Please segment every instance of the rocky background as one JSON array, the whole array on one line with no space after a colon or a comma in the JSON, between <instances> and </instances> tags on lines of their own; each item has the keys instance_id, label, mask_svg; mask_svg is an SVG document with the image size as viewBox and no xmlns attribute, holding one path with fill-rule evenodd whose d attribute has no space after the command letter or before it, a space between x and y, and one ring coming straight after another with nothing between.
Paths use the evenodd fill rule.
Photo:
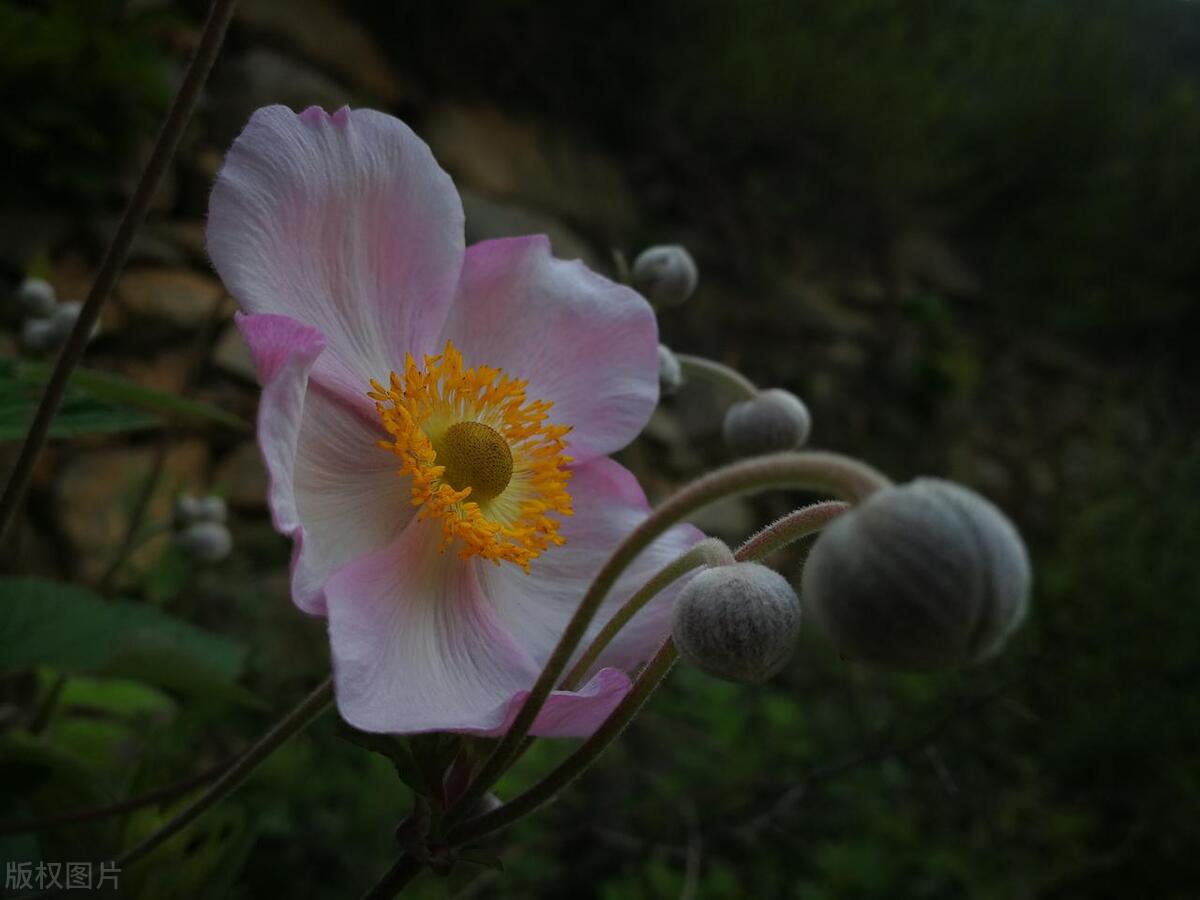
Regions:
<instances>
[{"instance_id":1,"label":"rocky background","mask_svg":"<svg viewBox=\"0 0 1200 900\"><path fill-rule=\"evenodd\" d=\"M1014 515L1031 543L1039 582L1032 621L1005 659L964 675L898 679L847 667L814 640L772 685L750 693L682 672L607 763L543 816L499 842L507 872L472 871L417 886L416 896L768 897L1184 897L1200 876L1188 843L1198 731L1195 543L1200 464L1194 391L1200 218L1200 23L1185 3L1036 4L966 3L959 12L865 0L806 14L770 3L584 4L553 10L515 0L450 9L328 0L244 0L195 122L138 239L84 363L253 421L257 392L247 352L230 321L234 307L205 260L203 233L207 192L226 148L257 106L370 105L403 115L456 180L466 205L468 241L544 231L559 254L605 271L650 243L684 242L701 265L699 294L659 320L664 343L737 366L762 386L786 386L811 405L815 445L863 456L898 478L935 473L976 487ZM247 647L244 705L165 694L164 703L62 702L39 730L119 798L182 776L233 751L317 679L328 663L321 624L295 614L286 595L286 544L270 530L263 472L251 431L200 420L157 416L135 431L58 441L42 456L21 527L1 553L7 571L70 579L171 611ZM193 4L80 2L6 6L0 16L0 134L12 154L0 202L0 265L8 288L30 274L47 278L62 301L82 298L199 25ZM280 755L197 843L168 847L126 886L130 896L349 896L385 867L405 790L324 725ZM728 456L719 439L725 396L695 384L660 408L641 439L623 455L655 499ZM194 567L154 528L182 491L226 497L236 551L216 567ZM69 858L151 828L154 815L36 835L37 844L0 844L12 858ZM798 495L727 503L697 524L733 542L804 498ZM24 727L43 673L5 681L0 729ZM26 815L88 805L30 762L41 787L17 804ZM21 311L0 306L0 362L37 359L20 341ZM563 750L546 747L508 780L514 791ZM8 379L0 409L18 417L29 397ZM78 737L78 718L103 721L106 736ZM17 446L4 431L4 468Z\"/></svg>"}]
</instances>

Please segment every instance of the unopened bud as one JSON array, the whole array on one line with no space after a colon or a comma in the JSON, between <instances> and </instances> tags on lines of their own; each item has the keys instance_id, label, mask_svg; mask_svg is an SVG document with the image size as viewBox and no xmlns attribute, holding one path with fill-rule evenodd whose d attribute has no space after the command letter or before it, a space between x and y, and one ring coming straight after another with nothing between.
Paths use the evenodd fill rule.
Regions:
<instances>
[{"instance_id":1,"label":"unopened bud","mask_svg":"<svg viewBox=\"0 0 1200 900\"><path fill-rule=\"evenodd\" d=\"M82 310L82 303L78 301L67 301L57 305L51 316L51 320L57 326L59 342L65 342L74 328ZM99 329L99 322L93 325L88 337L88 341L97 335Z\"/></svg>"},{"instance_id":2,"label":"unopened bud","mask_svg":"<svg viewBox=\"0 0 1200 900\"><path fill-rule=\"evenodd\" d=\"M681 364L673 352L663 344L658 345L658 372L660 391L660 396L671 396L678 392L683 385L684 381Z\"/></svg>"},{"instance_id":3,"label":"unopened bud","mask_svg":"<svg viewBox=\"0 0 1200 900\"><path fill-rule=\"evenodd\" d=\"M231 534L226 526L218 522L206 521L199 521L189 525L176 534L175 541L188 557L199 563L211 564L223 560L231 552L233 543Z\"/></svg>"},{"instance_id":4,"label":"unopened bud","mask_svg":"<svg viewBox=\"0 0 1200 900\"><path fill-rule=\"evenodd\" d=\"M175 519L178 524L183 526L202 521L208 521L222 523L227 519L227 507L225 501L221 497L213 495L197 498L185 494L178 497L175 504Z\"/></svg>"},{"instance_id":5,"label":"unopened bud","mask_svg":"<svg viewBox=\"0 0 1200 900\"><path fill-rule=\"evenodd\" d=\"M1026 612L1031 576L1027 552L1017 530L998 508L974 492L942 479L924 478L900 486L881 489L828 526L813 546L803 572L801 593L805 612L840 652L850 657L885 667L920 669L975 662L997 653Z\"/></svg>"},{"instance_id":6,"label":"unopened bud","mask_svg":"<svg viewBox=\"0 0 1200 900\"><path fill-rule=\"evenodd\" d=\"M680 305L688 300L695 291L698 281L697 266L688 251L682 245L656 245L645 250L635 259L632 269L632 282L634 287L656 307L668 307Z\"/></svg>"},{"instance_id":7,"label":"unopened bud","mask_svg":"<svg viewBox=\"0 0 1200 900\"><path fill-rule=\"evenodd\" d=\"M778 572L756 563L737 563L709 568L696 575L679 594L673 610L672 635L681 656L695 667L719 679L743 683L761 683L777 673L792 656L800 629L801 608L793 588Z\"/></svg>"},{"instance_id":8,"label":"unopened bud","mask_svg":"<svg viewBox=\"0 0 1200 900\"><path fill-rule=\"evenodd\" d=\"M57 337L58 329L51 320L43 318L28 318L22 323L21 338L23 345L30 350L39 353L45 352L54 348L58 342Z\"/></svg>"},{"instance_id":9,"label":"unopened bud","mask_svg":"<svg viewBox=\"0 0 1200 900\"><path fill-rule=\"evenodd\" d=\"M726 443L736 455L744 457L796 449L806 443L811 430L811 418L806 406L794 393L778 388L771 388L760 392L755 398L733 404L726 413L723 424L723 432Z\"/></svg>"},{"instance_id":10,"label":"unopened bud","mask_svg":"<svg viewBox=\"0 0 1200 900\"><path fill-rule=\"evenodd\" d=\"M33 277L25 279L17 289L16 296L22 312L29 317L46 319L50 317L53 312L57 302L56 293L51 284L44 279Z\"/></svg>"}]
</instances>

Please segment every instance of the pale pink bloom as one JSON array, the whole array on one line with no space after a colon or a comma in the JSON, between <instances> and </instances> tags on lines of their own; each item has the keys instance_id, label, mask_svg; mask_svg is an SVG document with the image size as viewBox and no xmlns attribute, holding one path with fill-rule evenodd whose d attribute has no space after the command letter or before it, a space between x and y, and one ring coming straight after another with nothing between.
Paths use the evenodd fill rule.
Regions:
<instances>
[{"instance_id":1,"label":"pale pink bloom","mask_svg":"<svg viewBox=\"0 0 1200 900\"><path fill-rule=\"evenodd\" d=\"M645 497L632 475L605 456L637 436L657 402L657 337L654 316L643 298L576 263L555 260L542 236L490 241L464 248L462 205L453 184L412 130L390 116L367 110L293 112L279 105L257 111L230 151L211 197L207 242L214 265L243 310L237 322L252 350L262 384L258 435L270 476L269 500L277 529L293 538L292 593L301 610L328 617L338 708L349 723L367 731L497 731L510 722L590 581L616 545L649 512ZM589 734L629 689L628 672L649 656L668 631L670 591L626 626L579 692L556 691L534 724L536 735ZM678 526L641 556L604 606L591 633L652 573L701 537L689 526Z\"/></svg>"}]
</instances>

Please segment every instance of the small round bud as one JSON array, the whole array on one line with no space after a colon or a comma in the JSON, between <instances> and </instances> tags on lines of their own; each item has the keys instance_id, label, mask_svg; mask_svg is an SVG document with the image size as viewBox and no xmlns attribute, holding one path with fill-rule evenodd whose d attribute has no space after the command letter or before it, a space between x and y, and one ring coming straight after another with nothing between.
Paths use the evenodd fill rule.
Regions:
<instances>
[{"instance_id":1,"label":"small round bud","mask_svg":"<svg viewBox=\"0 0 1200 900\"><path fill-rule=\"evenodd\" d=\"M56 293L51 284L44 279L33 277L25 279L17 289L16 296L21 309L26 316L36 318L49 318L53 312L57 302Z\"/></svg>"},{"instance_id":2,"label":"small round bud","mask_svg":"<svg viewBox=\"0 0 1200 900\"><path fill-rule=\"evenodd\" d=\"M22 342L29 350L40 353L53 349L58 344L57 335L59 330L51 320L43 318L28 318L22 323L21 338Z\"/></svg>"},{"instance_id":3,"label":"small round bud","mask_svg":"<svg viewBox=\"0 0 1200 900\"><path fill-rule=\"evenodd\" d=\"M223 523L227 517L227 506L223 498L213 495L197 498L185 494L178 497L175 503L174 512L175 522L182 527L204 521Z\"/></svg>"},{"instance_id":4,"label":"small round bud","mask_svg":"<svg viewBox=\"0 0 1200 900\"><path fill-rule=\"evenodd\" d=\"M226 526L218 522L206 521L198 521L187 526L176 535L175 541L188 557L197 562L208 564L216 563L228 556L232 549L233 543L231 534Z\"/></svg>"},{"instance_id":5,"label":"small round bud","mask_svg":"<svg viewBox=\"0 0 1200 900\"><path fill-rule=\"evenodd\" d=\"M881 489L828 526L813 546L803 572L801 593L806 614L844 655L877 665L905 669L920 669L974 662L995 654L1020 623L1026 610L1031 578L1027 552L1017 530L998 508L974 492L942 479L923 478L904 485Z\"/></svg>"},{"instance_id":6,"label":"small round bud","mask_svg":"<svg viewBox=\"0 0 1200 900\"><path fill-rule=\"evenodd\" d=\"M83 303L77 301L67 301L57 305L51 316L51 321L56 325L59 343L64 343L71 333L82 310ZM97 335L99 329L98 321L92 328L88 336L88 341Z\"/></svg>"},{"instance_id":7,"label":"small round bud","mask_svg":"<svg viewBox=\"0 0 1200 900\"><path fill-rule=\"evenodd\" d=\"M694 260L685 248L679 245L658 245L646 249L635 259L632 269L632 282L634 287L656 307L668 307L680 305L688 300L695 291L698 281L698 271Z\"/></svg>"},{"instance_id":8,"label":"small round bud","mask_svg":"<svg viewBox=\"0 0 1200 900\"><path fill-rule=\"evenodd\" d=\"M680 390L684 383L684 378L681 365L674 353L664 345L658 344L658 371L660 391L660 396L672 396Z\"/></svg>"},{"instance_id":9,"label":"small round bud","mask_svg":"<svg viewBox=\"0 0 1200 900\"><path fill-rule=\"evenodd\" d=\"M672 634L681 656L698 669L719 679L743 683L761 683L777 673L791 658L800 629L801 607L792 586L776 571L756 563L737 563L707 569L695 576L680 593L673 609Z\"/></svg>"},{"instance_id":10,"label":"small round bud","mask_svg":"<svg viewBox=\"0 0 1200 900\"><path fill-rule=\"evenodd\" d=\"M805 404L793 393L779 388L772 388L760 392L755 398L733 404L726 413L723 424L723 433L727 445L736 455L744 457L795 449L807 442L811 429L811 417Z\"/></svg>"}]
</instances>

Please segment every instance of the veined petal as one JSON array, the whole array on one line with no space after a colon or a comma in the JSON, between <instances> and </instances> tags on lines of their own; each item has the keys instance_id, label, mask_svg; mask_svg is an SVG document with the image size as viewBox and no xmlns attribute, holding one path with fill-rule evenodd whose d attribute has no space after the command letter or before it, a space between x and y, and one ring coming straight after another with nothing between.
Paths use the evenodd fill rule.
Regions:
<instances>
[{"instance_id":1,"label":"veined petal","mask_svg":"<svg viewBox=\"0 0 1200 900\"><path fill-rule=\"evenodd\" d=\"M540 668L548 658L589 585L621 541L646 518L650 508L633 474L609 458L598 458L574 469L570 485L576 514L564 520L561 531L566 542L534 561L528 575L512 566L488 567L483 570L484 590L510 633ZM655 597L616 637L599 659L599 664L629 671L649 658L669 632L670 609L675 593L688 580L686 575ZM663 567L704 537L690 525L676 525L640 554L619 580L600 609L577 656L622 604Z\"/></svg>"},{"instance_id":2,"label":"veined petal","mask_svg":"<svg viewBox=\"0 0 1200 900\"><path fill-rule=\"evenodd\" d=\"M383 429L337 396L308 381L309 370L326 345L318 331L284 316L238 316L238 325L251 348L264 386L259 409L259 438L270 480L268 498L277 530L293 538L292 597L305 612L325 614L323 587L328 576L339 566L387 545L413 517L408 481L397 476L393 455L377 446Z\"/></svg>"},{"instance_id":3,"label":"veined petal","mask_svg":"<svg viewBox=\"0 0 1200 900\"><path fill-rule=\"evenodd\" d=\"M510 376L529 381L528 395L552 402L551 420L572 426L567 450L577 463L617 450L633 439L646 423L658 399L657 328L652 310L640 295L593 272L577 261L567 262L552 258L548 239L538 236L480 242L467 250L457 297L445 326L443 339L453 340L469 366L483 364L502 369Z\"/></svg>"},{"instance_id":4,"label":"veined petal","mask_svg":"<svg viewBox=\"0 0 1200 900\"><path fill-rule=\"evenodd\" d=\"M464 561L449 553L438 553L441 533L431 522L415 520L390 547L340 569L326 585L337 702L342 715L352 726L366 731L402 733L441 730L490 731L503 723L509 701L518 692L529 687L536 676L531 660L507 633L481 591L476 561Z\"/></svg>"},{"instance_id":5,"label":"veined petal","mask_svg":"<svg viewBox=\"0 0 1200 900\"><path fill-rule=\"evenodd\" d=\"M436 163L427 145L397 119L371 110L340 110L332 116L315 107L298 115L282 105L258 109L229 152L211 196L207 234L209 254L224 283L246 312L286 315L321 331L330 347L313 368L314 378L353 395L364 392L371 377L382 377L403 363L405 353L433 352L458 280L464 252L462 205L452 182Z\"/></svg>"}]
</instances>

